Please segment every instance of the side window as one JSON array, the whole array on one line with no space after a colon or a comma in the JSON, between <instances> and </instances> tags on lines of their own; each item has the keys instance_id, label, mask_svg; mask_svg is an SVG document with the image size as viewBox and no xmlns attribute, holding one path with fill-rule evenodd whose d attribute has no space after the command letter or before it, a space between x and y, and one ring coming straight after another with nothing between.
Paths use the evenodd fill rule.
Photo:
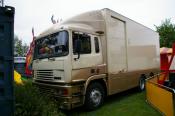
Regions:
<instances>
[{"instance_id":1,"label":"side window","mask_svg":"<svg viewBox=\"0 0 175 116\"><path fill-rule=\"evenodd\" d=\"M95 52L98 53L100 52L99 45L99 41L97 37L94 37L95 48Z\"/></svg>"},{"instance_id":2,"label":"side window","mask_svg":"<svg viewBox=\"0 0 175 116\"><path fill-rule=\"evenodd\" d=\"M80 54L87 54L91 53L91 39L89 35L84 33L73 32L72 36L73 34L72 40L73 38L73 53L76 54L75 51L77 44L76 46L76 41L79 39L81 43L81 46L79 47L80 49Z\"/></svg>"}]
</instances>

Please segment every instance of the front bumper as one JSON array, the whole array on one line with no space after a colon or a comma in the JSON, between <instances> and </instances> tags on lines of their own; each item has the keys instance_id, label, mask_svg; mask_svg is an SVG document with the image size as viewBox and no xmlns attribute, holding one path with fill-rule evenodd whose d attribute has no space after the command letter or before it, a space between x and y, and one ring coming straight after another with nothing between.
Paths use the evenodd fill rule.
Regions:
<instances>
[{"instance_id":1,"label":"front bumper","mask_svg":"<svg viewBox=\"0 0 175 116\"><path fill-rule=\"evenodd\" d=\"M53 97L57 99L60 105L61 110L62 109L66 109L69 110L76 107L83 105L84 101L84 97L83 93L84 89L84 85L82 84L72 84L74 85L68 84L52 84L48 83L50 84L34 81L33 80L33 84L37 86L41 92L41 93L46 94Z\"/></svg>"}]
</instances>

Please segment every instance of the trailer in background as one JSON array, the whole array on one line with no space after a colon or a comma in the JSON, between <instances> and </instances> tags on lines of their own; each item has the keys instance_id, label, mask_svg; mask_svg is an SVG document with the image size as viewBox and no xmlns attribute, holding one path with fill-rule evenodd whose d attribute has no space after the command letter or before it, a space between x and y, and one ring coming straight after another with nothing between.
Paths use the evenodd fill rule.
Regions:
<instances>
[{"instance_id":1,"label":"trailer in background","mask_svg":"<svg viewBox=\"0 0 175 116\"><path fill-rule=\"evenodd\" d=\"M26 76L25 72L26 64L26 57L14 57L14 68L17 72L23 76Z\"/></svg>"}]
</instances>

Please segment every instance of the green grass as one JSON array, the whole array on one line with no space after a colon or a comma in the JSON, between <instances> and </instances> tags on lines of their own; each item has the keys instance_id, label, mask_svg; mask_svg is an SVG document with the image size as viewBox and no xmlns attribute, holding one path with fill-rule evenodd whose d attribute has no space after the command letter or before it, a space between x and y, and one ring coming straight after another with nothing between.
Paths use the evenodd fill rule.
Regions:
<instances>
[{"instance_id":1,"label":"green grass","mask_svg":"<svg viewBox=\"0 0 175 116\"><path fill-rule=\"evenodd\" d=\"M85 110L78 108L66 114L73 116L81 115L82 116L161 116L161 114L150 106L145 100L145 92L138 92L138 90L136 89L131 89L131 90L108 97L105 102L103 106L96 110L95 111L87 112Z\"/></svg>"},{"instance_id":2,"label":"green grass","mask_svg":"<svg viewBox=\"0 0 175 116\"><path fill-rule=\"evenodd\" d=\"M107 97L102 107L99 108L93 111L87 112L89 111L84 110L83 107L77 108L70 111L61 111L57 108L59 107L55 101L56 100L51 99L46 96L42 96L37 89L32 85L32 81L27 79L23 79L24 82L25 80L25 85L23 86L14 84L15 90L15 115L18 116L22 115L25 116L30 116L28 115L35 116L58 116L62 115L77 116L161 116L161 114L151 107L145 100L145 92L140 92L139 93L137 89L133 89L118 94Z\"/></svg>"}]
</instances>

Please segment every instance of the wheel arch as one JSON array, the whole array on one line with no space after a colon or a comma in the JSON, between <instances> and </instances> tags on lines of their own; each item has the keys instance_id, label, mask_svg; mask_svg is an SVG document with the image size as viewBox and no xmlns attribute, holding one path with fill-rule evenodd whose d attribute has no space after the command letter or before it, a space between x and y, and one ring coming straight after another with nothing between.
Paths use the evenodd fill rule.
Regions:
<instances>
[{"instance_id":1,"label":"wheel arch","mask_svg":"<svg viewBox=\"0 0 175 116\"><path fill-rule=\"evenodd\" d=\"M105 95L107 95L108 91L107 87L106 74L102 74L100 75L96 75L89 77L85 83L85 87L84 96L86 94L87 88L88 86L94 82L98 82L98 83L102 84L103 88L104 86L105 91Z\"/></svg>"}]
</instances>

